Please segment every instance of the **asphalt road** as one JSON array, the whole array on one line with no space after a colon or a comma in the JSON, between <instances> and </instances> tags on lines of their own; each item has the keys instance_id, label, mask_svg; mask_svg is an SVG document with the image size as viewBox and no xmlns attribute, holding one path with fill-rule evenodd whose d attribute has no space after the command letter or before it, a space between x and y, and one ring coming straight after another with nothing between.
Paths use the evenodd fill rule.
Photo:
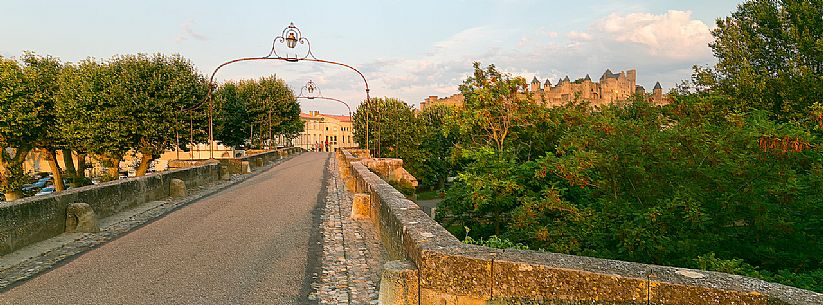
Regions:
<instances>
[{"instance_id":1,"label":"asphalt road","mask_svg":"<svg viewBox=\"0 0 823 305\"><path fill-rule=\"evenodd\" d=\"M82 255L62 266L22 284L0 295L0 304L306 304L313 272L317 272L322 250L319 245L319 203L324 191L324 165L329 155L325 153L304 153L257 176L212 196L183 208L120 238Z\"/></svg>"}]
</instances>

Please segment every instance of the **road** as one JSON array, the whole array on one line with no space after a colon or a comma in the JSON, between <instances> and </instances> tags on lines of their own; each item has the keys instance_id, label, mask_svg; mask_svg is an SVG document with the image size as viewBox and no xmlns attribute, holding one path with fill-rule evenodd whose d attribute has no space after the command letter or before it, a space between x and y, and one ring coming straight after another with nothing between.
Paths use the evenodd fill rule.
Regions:
<instances>
[{"instance_id":1,"label":"road","mask_svg":"<svg viewBox=\"0 0 823 305\"><path fill-rule=\"evenodd\" d=\"M226 190L181 209L109 243L82 255L62 266L22 284L0 295L0 304L307 304L313 272L317 272L322 250L319 244L319 209L325 177L324 165L330 155L326 153L304 153Z\"/></svg>"}]
</instances>

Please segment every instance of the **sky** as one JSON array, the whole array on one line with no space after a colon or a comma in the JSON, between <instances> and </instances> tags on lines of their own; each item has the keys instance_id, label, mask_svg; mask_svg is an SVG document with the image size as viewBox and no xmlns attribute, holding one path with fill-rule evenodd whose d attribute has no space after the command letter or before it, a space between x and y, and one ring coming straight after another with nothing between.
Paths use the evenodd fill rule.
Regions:
<instances>
[{"instance_id":1,"label":"sky","mask_svg":"<svg viewBox=\"0 0 823 305\"><path fill-rule=\"evenodd\" d=\"M221 63L237 58L267 56L274 40L292 22L311 44L311 51L319 59L340 62L359 69L368 81L372 97L395 97L415 106L432 94L442 97L458 93L458 87L472 71L472 63L491 64L511 75L555 83L567 75L573 80L589 74L597 81L607 68L616 71L637 69L638 84L650 89L658 80L666 91L691 76L691 66L715 63L709 44L716 19L730 15L743 0L595 0L591 1L485 0L467 0L229 1L180 1L174 0L114 1L3 0L0 6L0 57L19 57L25 51L58 57L65 62L76 62L90 57L104 60L118 54L150 53L179 54L190 59L203 74L210 75ZM218 71L214 78L220 82L276 75L298 93L310 79L315 82L322 95L346 101L353 109L365 98L364 81L353 71L334 65L307 62L254 61L228 65ZM336 114L347 114L346 107L333 101L300 99L302 110Z\"/></svg>"}]
</instances>

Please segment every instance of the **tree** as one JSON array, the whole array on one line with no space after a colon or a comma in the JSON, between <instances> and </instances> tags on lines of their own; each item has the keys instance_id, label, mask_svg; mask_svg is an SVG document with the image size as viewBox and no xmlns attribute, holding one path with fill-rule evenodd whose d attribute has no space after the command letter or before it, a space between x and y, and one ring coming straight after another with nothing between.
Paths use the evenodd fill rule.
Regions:
<instances>
[{"instance_id":1,"label":"tree","mask_svg":"<svg viewBox=\"0 0 823 305\"><path fill-rule=\"evenodd\" d=\"M499 72L494 65L490 65L486 69L482 69L479 63L474 63L474 74L470 77L459 87L465 99L462 115L458 122L464 136L468 137L472 146L482 146L491 145L495 148L498 158L504 158L505 153L516 152L529 143L518 137L523 130L533 126L532 116L538 114L546 108L534 101L529 93L525 92L526 82L522 77L512 77ZM508 147L508 143L514 143L515 147Z\"/></svg>"},{"instance_id":2,"label":"tree","mask_svg":"<svg viewBox=\"0 0 823 305\"><path fill-rule=\"evenodd\" d=\"M57 111L60 128L71 148L80 152L94 154L104 161L109 168L108 178L117 177L120 162L127 152L133 150L142 154L136 175L144 175L151 161L166 149L173 148L177 141L175 133L181 129L180 111L186 109L200 110L194 112L199 121L198 135L202 135L204 108L193 107L204 99L206 86L204 79L187 60L179 56L147 55L146 54L116 56L106 62L99 62L90 59L66 68L64 75L60 78L61 86Z\"/></svg>"},{"instance_id":3,"label":"tree","mask_svg":"<svg viewBox=\"0 0 823 305\"><path fill-rule=\"evenodd\" d=\"M360 145L365 146L366 127L368 124L370 147L374 151L374 155L378 157L388 157L399 158L404 154L417 149L416 138L418 126L415 121L414 112L410 105L398 99L386 97L387 98L374 98L358 106L353 116L354 137Z\"/></svg>"},{"instance_id":4,"label":"tree","mask_svg":"<svg viewBox=\"0 0 823 305\"><path fill-rule=\"evenodd\" d=\"M168 56L157 54L150 57L143 54L114 57L108 64L118 79L110 88L117 106L113 108L126 138L131 143L129 147L141 153L140 163L136 170L136 176L145 175L151 161L160 156L163 151L174 147L176 141L174 132L178 125L178 113L183 109L189 108L201 102L205 98L206 88L204 77L198 73L191 63L178 55Z\"/></svg>"},{"instance_id":5,"label":"tree","mask_svg":"<svg viewBox=\"0 0 823 305\"><path fill-rule=\"evenodd\" d=\"M44 57L26 52L22 59L24 64L23 71L27 80L26 82L29 87L30 96L41 108L37 118L43 126L36 140L32 143L45 157L52 172L55 190L60 192L65 189L62 172L56 159L56 153L58 149L63 149L63 153L68 155L70 160L71 152L64 149L66 144L65 139L59 131L55 108L60 88L59 78L63 68L58 59L48 56ZM67 168L73 168L71 161L66 163Z\"/></svg>"},{"instance_id":6,"label":"tree","mask_svg":"<svg viewBox=\"0 0 823 305\"><path fill-rule=\"evenodd\" d=\"M453 126L448 120L454 120L455 111L451 107L440 105L435 105L418 112L414 121L418 128L418 132L415 136L417 149L412 149L402 155L405 162L404 166L420 181L420 186L432 189L444 189L447 178L452 174L451 160L450 156L457 139L457 132L447 128Z\"/></svg>"},{"instance_id":7,"label":"tree","mask_svg":"<svg viewBox=\"0 0 823 305\"><path fill-rule=\"evenodd\" d=\"M225 144L235 146L246 144L254 145L256 142L261 149L267 145L274 145L275 136L283 136L288 139L294 138L298 133L302 131L303 125L299 117L300 109L293 94L284 81L273 76L252 80L244 80L237 83L227 83L220 87L215 95L215 99L218 106L216 122L216 137Z\"/></svg>"},{"instance_id":8,"label":"tree","mask_svg":"<svg viewBox=\"0 0 823 305\"><path fill-rule=\"evenodd\" d=\"M44 125L39 119L39 115L42 110L42 105L37 104L36 100L30 98L30 93L23 70L15 60L0 57L0 190L5 193L5 200L12 201L22 197L21 188L27 181L22 166L28 153L34 148L32 144L39 136Z\"/></svg>"},{"instance_id":9,"label":"tree","mask_svg":"<svg viewBox=\"0 0 823 305\"><path fill-rule=\"evenodd\" d=\"M75 65L67 65L60 79L60 86L59 101L56 106L58 121L57 127L63 135L71 149L78 151L79 155L93 154L107 163L109 180L117 177L120 160L133 145L123 123L129 119L122 114L119 100L109 88L117 82L117 77L109 65L91 59L87 59ZM81 156L80 165L84 163Z\"/></svg>"},{"instance_id":10,"label":"tree","mask_svg":"<svg viewBox=\"0 0 823 305\"><path fill-rule=\"evenodd\" d=\"M249 140L249 131L251 127L250 116L247 109L249 101L241 96L238 87L236 83L229 82L220 86L214 94L215 98L216 110L214 132L216 139L220 140L223 144L235 147L247 144Z\"/></svg>"},{"instance_id":11,"label":"tree","mask_svg":"<svg viewBox=\"0 0 823 305\"><path fill-rule=\"evenodd\" d=\"M729 17L717 20L717 27L712 33L716 40L710 45L718 59L715 69L716 73L717 89L733 98L735 108L739 110L757 109L768 111L771 117L784 121L805 118L811 105L819 101L823 91L823 18L823 3L819 0L752 0L739 5L736 11Z\"/></svg>"}]
</instances>

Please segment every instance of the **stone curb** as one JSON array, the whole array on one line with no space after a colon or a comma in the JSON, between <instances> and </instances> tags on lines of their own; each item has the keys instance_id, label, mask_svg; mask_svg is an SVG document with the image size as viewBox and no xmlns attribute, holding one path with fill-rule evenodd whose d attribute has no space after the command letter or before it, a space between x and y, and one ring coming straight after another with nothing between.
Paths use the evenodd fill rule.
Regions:
<instances>
[{"instance_id":1,"label":"stone curb","mask_svg":"<svg viewBox=\"0 0 823 305\"><path fill-rule=\"evenodd\" d=\"M153 222L179 209L204 199L256 176L301 154L301 152L278 159L256 169L249 174L235 175L229 180L218 180L193 190L188 197L174 198L166 198L154 206L127 218L110 224L98 233L73 234L68 236L60 235L32 245L32 246L52 240L73 237L70 241L64 242L60 245L51 248L0 270L0 294L40 274L62 265L85 253Z\"/></svg>"}]
</instances>

